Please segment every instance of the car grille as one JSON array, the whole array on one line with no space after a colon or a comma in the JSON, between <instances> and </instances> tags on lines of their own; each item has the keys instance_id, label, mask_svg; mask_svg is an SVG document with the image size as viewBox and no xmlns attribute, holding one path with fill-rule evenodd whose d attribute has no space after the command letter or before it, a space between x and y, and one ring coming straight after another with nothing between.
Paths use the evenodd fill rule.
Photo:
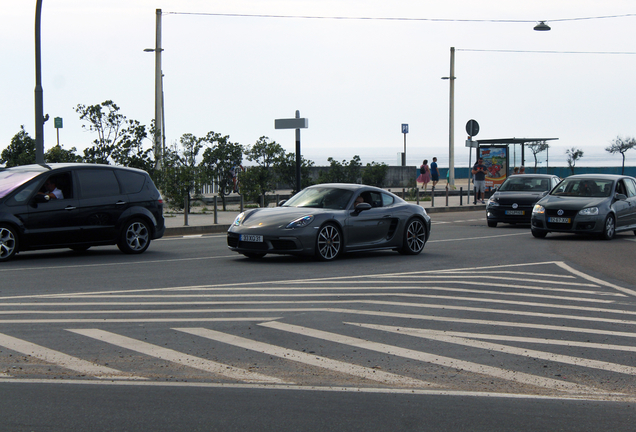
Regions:
<instances>
[{"instance_id":1,"label":"car grille","mask_svg":"<svg viewBox=\"0 0 636 432\"><path fill-rule=\"evenodd\" d=\"M573 225L574 219L578 211L576 210L564 210L562 215L557 214L558 209L546 209L546 225L548 229L571 230ZM549 217L559 217L570 218L570 224L562 223L554 223L548 222Z\"/></svg>"},{"instance_id":2,"label":"car grille","mask_svg":"<svg viewBox=\"0 0 636 432\"><path fill-rule=\"evenodd\" d=\"M294 241L290 240L272 240L271 243L274 250L278 250L283 251L288 250L292 250L296 249L296 245Z\"/></svg>"}]
</instances>

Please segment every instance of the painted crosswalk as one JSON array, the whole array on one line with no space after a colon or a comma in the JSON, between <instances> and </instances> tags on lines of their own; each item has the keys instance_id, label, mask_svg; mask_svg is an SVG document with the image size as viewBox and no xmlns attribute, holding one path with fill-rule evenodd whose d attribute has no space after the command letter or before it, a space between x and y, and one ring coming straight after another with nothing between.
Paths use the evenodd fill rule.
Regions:
<instances>
[{"instance_id":1,"label":"painted crosswalk","mask_svg":"<svg viewBox=\"0 0 636 432\"><path fill-rule=\"evenodd\" d=\"M478 269L488 274L488 280L476 280L470 275L476 268L455 268L405 273L251 283L222 284L11 297L0 297L0 377L1 381L29 379L84 379L137 382L177 380L222 384L366 389L459 392L601 399L636 399L636 293L629 287L622 287L594 278L557 261Z\"/></svg>"}]
</instances>

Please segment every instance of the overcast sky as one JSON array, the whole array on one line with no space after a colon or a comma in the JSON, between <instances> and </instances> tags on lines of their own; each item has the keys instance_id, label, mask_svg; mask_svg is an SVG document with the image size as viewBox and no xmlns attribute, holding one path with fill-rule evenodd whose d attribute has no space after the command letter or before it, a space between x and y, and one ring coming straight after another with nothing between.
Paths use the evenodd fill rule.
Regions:
<instances>
[{"instance_id":1,"label":"overcast sky","mask_svg":"<svg viewBox=\"0 0 636 432\"><path fill-rule=\"evenodd\" d=\"M329 156L346 161L358 154L364 163L375 161L395 165L405 143L400 124L408 123L407 164L420 166L422 159L437 156L442 167L449 165L449 83L450 47L456 47L455 116L455 166L468 165L465 125L470 118L479 121L480 131L476 139L541 137L559 139L551 142L550 165L565 165L565 149L575 147L585 150L579 166L621 165L620 155L612 156L604 150L616 136L636 136L636 57L635 16L621 17L636 12L634 0L482 0L478 1L372 0L152 0L42 0L42 60L44 112L64 120L59 139L64 148L76 147L81 153L97 137L83 130L74 107L113 100L126 116L149 126L154 114L154 54L142 51L155 45L156 8L162 10L166 142L174 143L186 132L200 137L211 131L230 136L230 141L249 146L265 135L291 152L295 146L293 130L274 130L274 119L293 117L297 109L310 123L301 133L303 156L325 166ZM35 138L34 101L34 34L35 0L3 0L0 28L1 59L0 149L4 149L22 125ZM323 17L406 18L410 20L273 18L208 14L271 15ZM53 120L46 123L44 141L46 150L57 143ZM532 31L539 20L546 20L553 30L545 32ZM627 152L627 165L636 165L636 151Z\"/></svg>"}]
</instances>

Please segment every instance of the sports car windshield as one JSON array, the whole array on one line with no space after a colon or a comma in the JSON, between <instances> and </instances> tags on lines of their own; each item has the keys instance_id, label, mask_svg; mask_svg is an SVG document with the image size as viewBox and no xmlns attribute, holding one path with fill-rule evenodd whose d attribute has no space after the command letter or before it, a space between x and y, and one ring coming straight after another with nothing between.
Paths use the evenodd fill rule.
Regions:
<instances>
[{"instance_id":1,"label":"sports car windshield","mask_svg":"<svg viewBox=\"0 0 636 432\"><path fill-rule=\"evenodd\" d=\"M339 210L345 209L353 194L352 190L341 189L329 187L316 187L305 189L288 200L282 207L296 207L319 208L323 208Z\"/></svg>"},{"instance_id":2,"label":"sports car windshield","mask_svg":"<svg viewBox=\"0 0 636 432\"><path fill-rule=\"evenodd\" d=\"M568 196L597 197L608 197L611 195L613 184L613 180L585 179L566 179L561 183L552 191L551 195Z\"/></svg>"},{"instance_id":3,"label":"sports car windshield","mask_svg":"<svg viewBox=\"0 0 636 432\"><path fill-rule=\"evenodd\" d=\"M537 192L542 192L550 190L550 180L547 178L519 177L512 176L503 183L499 190L509 192L514 191Z\"/></svg>"},{"instance_id":4,"label":"sports car windshield","mask_svg":"<svg viewBox=\"0 0 636 432\"><path fill-rule=\"evenodd\" d=\"M18 187L36 176L41 173L34 171L10 171L0 171L0 198L5 196L14 190Z\"/></svg>"}]
</instances>

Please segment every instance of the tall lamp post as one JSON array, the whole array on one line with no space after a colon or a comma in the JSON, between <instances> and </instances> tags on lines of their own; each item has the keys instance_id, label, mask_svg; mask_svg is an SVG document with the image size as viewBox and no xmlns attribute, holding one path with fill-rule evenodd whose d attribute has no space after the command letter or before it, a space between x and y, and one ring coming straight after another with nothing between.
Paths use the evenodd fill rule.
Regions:
<instances>
[{"instance_id":1,"label":"tall lamp post","mask_svg":"<svg viewBox=\"0 0 636 432\"><path fill-rule=\"evenodd\" d=\"M36 136L36 164L44 164L44 152L43 133L44 129L43 98L42 77L41 70L41 39L40 35L41 23L41 18L42 0L37 0L36 6L35 25L35 69L36 80L35 93L35 122L36 128L35 132Z\"/></svg>"},{"instance_id":2,"label":"tall lamp post","mask_svg":"<svg viewBox=\"0 0 636 432\"><path fill-rule=\"evenodd\" d=\"M155 170L162 170L163 154L162 148L163 138L163 86L161 56L163 50L161 47L161 25L162 9L156 9L156 43L154 49L148 48L143 50L146 52L155 52L155 127L154 142L155 164Z\"/></svg>"},{"instance_id":3,"label":"tall lamp post","mask_svg":"<svg viewBox=\"0 0 636 432\"><path fill-rule=\"evenodd\" d=\"M449 80L450 87L449 104L449 168L448 185L454 186L455 182L454 163L454 82L456 78L455 75L455 47L450 47L450 76L441 78Z\"/></svg>"}]
</instances>

